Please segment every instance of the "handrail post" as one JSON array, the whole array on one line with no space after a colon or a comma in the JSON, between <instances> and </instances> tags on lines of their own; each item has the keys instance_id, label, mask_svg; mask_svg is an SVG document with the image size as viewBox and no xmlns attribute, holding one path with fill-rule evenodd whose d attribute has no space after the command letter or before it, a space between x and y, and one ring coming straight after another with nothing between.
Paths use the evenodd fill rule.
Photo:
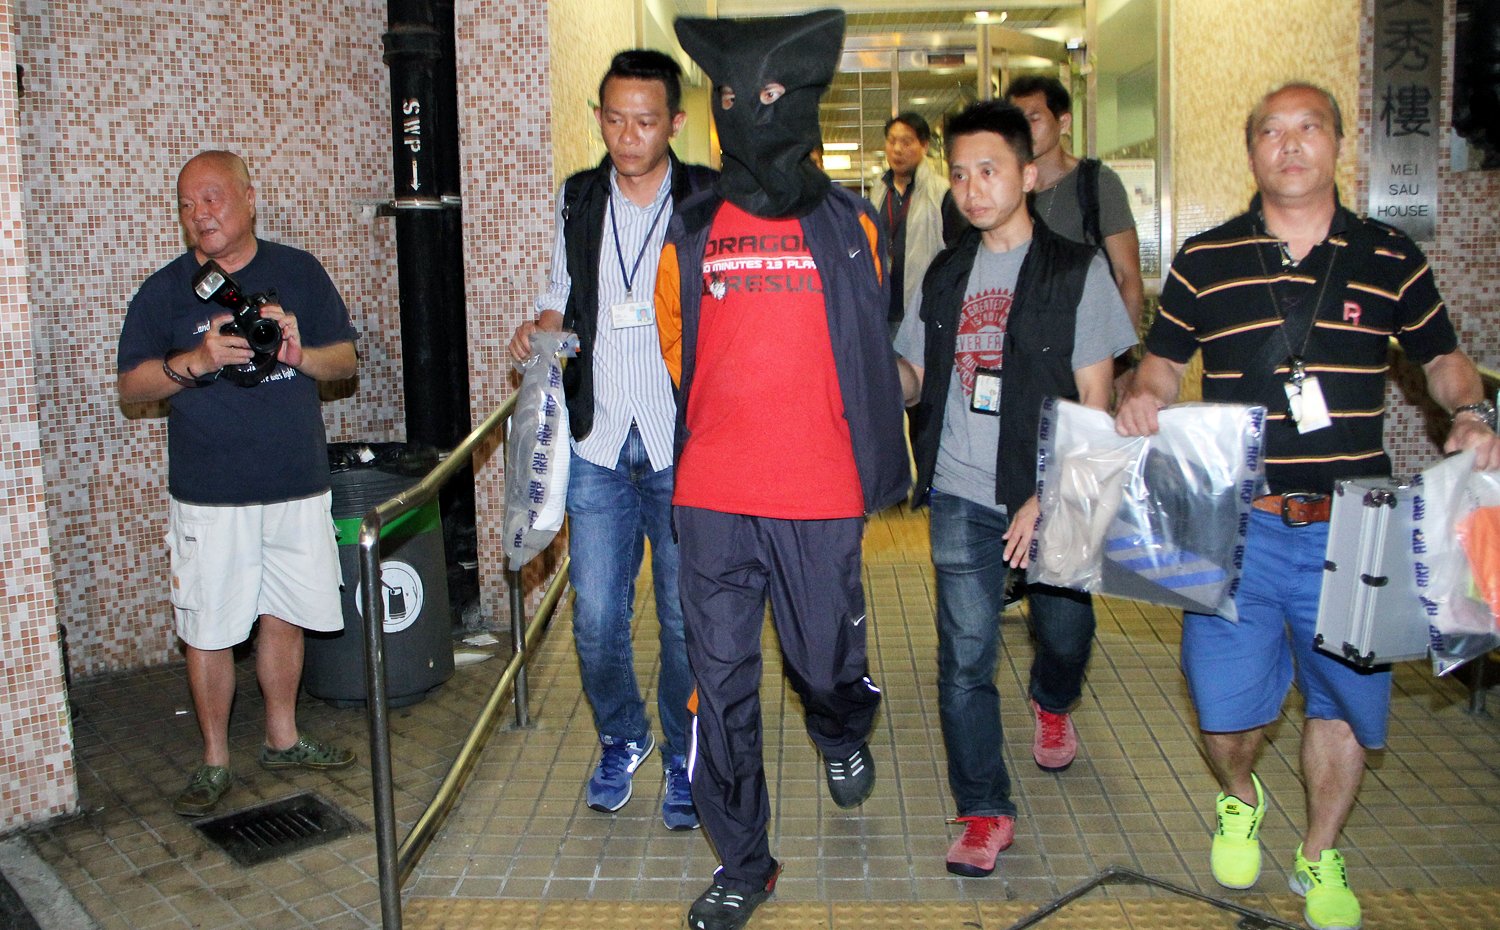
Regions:
<instances>
[{"instance_id":1,"label":"handrail post","mask_svg":"<svg viewBox=\"0 0 1500 930\"><path fill-rule=\"evenodd\" d=\"M366 638L365 672L368 715L378 874L383 930L402 930L400 883L397 874L397 850L386 680L383 652L385 615L379 554L380 531L384 523L377 507L371 510L360 524L359 539L362 587L361 596Z\"/></svg>"},{"instance_id":2,"label":"handrail post","mask_svg":"<svg viewBox=\"0 0 1500 930\"><path fill-rule=\"evenodd\" d=\"M515 716L517 729L530 727L528 681L525 657L526 643L523 596L521 586L521 571L511 569L507 574L513 655L519 656L522 660L514 680L514 690Z\"/></svg>"}]
</instances>

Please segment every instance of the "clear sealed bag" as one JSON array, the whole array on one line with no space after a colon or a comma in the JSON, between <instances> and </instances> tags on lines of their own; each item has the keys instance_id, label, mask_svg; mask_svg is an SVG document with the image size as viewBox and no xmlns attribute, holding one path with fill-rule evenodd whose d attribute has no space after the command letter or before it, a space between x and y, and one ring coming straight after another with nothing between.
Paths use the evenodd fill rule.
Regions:
<instances>
[{"instance_id":1,"label":"clear sealed bag","mask_svg":"<svg viewBox=\"0 0 1500 930\"><path fill-rule=\"evenodd\" d=\"M563 524L570 463L569 424L563 389L561 358L576 356L578 341L575 334L537 331L531 335L532 356L514 365L523 372L515 409L510 420L507 444L504 545L510 571L518 570L549 545Z\"/></svg>"},{"instance_id":2,"label":"clear sealed bag","mask_svg":"<svg viewBox=\"0 0 1500 930\"><path fill-rule=\"evenodd\" d=\"M1474 454L1468 451L1455 454L1428 468L1413 479L1417 492L1413 502L1413 568L1418 594L1431 630L1430 654L1434 673L1442 676L1500 646L1500 628L1496 600L1500 598L1500 553L1494 533L1500 516L1500 473L1473 471Z\"/></svg>"},{"instance_id":3,"label":"clear sealed bag","mask_svg":"<svg viewBox=\"0 0 1500 930\"><path fill-rule=\"evenodd\" d=\"M1038 488L1041 518L1032 546L1028 580L1238 619L1233 600L1239 582L1250 504L1265 480L1262 456L1264 408L1239 405L1202 403L1177 404L1158 413L1159 433L1149 437L1119 437L1108 414L1051 398L1044 405L1039 437Z\"/></svg>"}]
</instances>

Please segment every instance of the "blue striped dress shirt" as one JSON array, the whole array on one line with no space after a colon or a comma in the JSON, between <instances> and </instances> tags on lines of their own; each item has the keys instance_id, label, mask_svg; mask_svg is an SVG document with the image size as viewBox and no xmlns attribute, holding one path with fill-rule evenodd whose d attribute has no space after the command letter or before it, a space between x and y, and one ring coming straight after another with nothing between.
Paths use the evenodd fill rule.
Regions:
<instances>
[{"instance_id":1,"label":"blue striped dress shirt","mask_svg":"<svg viewBox=\"0 0 1500 930\"><path fill-rule=\"evenodd\" d=\"M590 463L614 469L633 423L638 427L653 471L671 466L675 420L675 402L670 378L663 362L656 323L616 329L610 307L625 300L653 301L657 270L670 214L671 167L651 204L639 207L620 191L615 170L611 167L609 208L605 215L597 275L598 309L593 365L594 381L594 421L590 432L583 440L572 440L573 450ZM551 310L564 314L571 285L567 262L562 193L559 189L556 207L556 231L549 284L536 301L536 311ZM627 273L633 286L627 290Z\"/></svg>"}]
</instances>

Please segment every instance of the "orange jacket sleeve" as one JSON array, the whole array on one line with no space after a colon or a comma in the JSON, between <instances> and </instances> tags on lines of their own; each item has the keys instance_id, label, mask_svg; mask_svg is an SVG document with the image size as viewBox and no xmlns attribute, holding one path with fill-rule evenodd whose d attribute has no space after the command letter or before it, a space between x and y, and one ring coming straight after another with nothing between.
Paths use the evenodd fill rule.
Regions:
<instances>
[{"instance_id":1,"label":"orange jacket sleeve","mask_svg":"<svg viewBox=\"0 0 1500 930\"><path fill-rule=\"evenodd\" d=\"M680 276L676 246L672 243L666 243L660 258L655 289L655 306L657 326L663 359L674 385L680 385L681 370L682 328L681 313Z\"/></svg>"},{"instance_id":2,"label":"orange jacket sleeve","mask_svg":"<svg viewBox=\"0 0 1500 930\"><path fill-rule=\"evenodd\" d=\"M883 279L883 270L879 250L879 233L873 220L866 214L861 214L860 223L866 235L870 245L869 253L876 273L877 281Z\"/></svg>"}]
</instances>

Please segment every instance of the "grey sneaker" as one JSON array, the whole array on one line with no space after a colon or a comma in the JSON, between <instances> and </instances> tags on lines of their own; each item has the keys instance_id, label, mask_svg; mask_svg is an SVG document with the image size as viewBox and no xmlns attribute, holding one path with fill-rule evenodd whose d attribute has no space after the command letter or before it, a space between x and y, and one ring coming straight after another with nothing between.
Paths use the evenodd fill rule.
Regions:
<instances>
[{"instance_id":1,"label":"grey sneaker","mask_svg":"<svg viewBox=\"0 0 1500 930\"><path fill-rule=\"evenodd\" d=\"M232 779L229 768L204 764L197 769L191 779L189 785L174 799L173 812L188 817L201 817L211 812L230 788Z\"/></svg>"}]
</instances>

